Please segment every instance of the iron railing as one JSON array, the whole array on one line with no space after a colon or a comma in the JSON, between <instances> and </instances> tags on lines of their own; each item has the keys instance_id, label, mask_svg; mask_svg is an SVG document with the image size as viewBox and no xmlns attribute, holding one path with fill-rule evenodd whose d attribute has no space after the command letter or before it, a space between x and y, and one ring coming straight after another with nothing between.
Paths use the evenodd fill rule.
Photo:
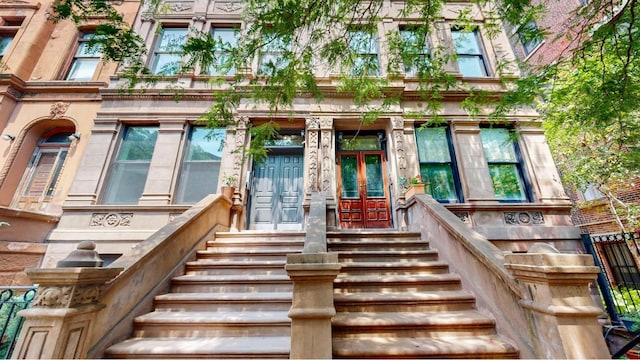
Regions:
<instances>
[{"instance_id":1,"label":"iron railing","mask_svg":"<svg viewBox=\"0 0 640 360\"><path fill-rule=\"evenodd\" d=\"M0 286L0 359L10 359L17 340L24 318L16 315L18 312L29 307L35 295L36 288L31 286L18 286L10 287Z\"/></svg>"}]
</instances>

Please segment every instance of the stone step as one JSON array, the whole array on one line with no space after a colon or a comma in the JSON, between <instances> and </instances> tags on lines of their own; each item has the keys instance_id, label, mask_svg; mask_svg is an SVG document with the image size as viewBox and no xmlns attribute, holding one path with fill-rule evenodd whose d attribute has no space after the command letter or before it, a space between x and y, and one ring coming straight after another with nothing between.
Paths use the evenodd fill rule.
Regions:
<instances>
[{"instance_id":1,"label":"stone step","mask_svg":"<svg viewBox=\"0 0 640 360\"><path fill-rule=\"evenodd\" d=\"M376 240L364 239L349 239L336 238L332 239L327 239L327 245L329 250L334 252L347 251L370 250L390 249L402 251L411 250L428 250L429 246L428 242L418 239L380 239Z\"/></svg>"},{"instance_id":2,"label":"stone step","mask_svg":"<svg viewBox=\"0 0 640 360\"><path fill-rule=\"evenodd\" d=\"M286 336L235 337L224 336L226 337L186 338L175 338L171 337L161 338L133 338L114 345L106 350L105 355L109 358L132 359L136 358L159 359L204 358L234 358L238 359L263 358L288 359L290 350L290 337Z\"/></svg>"},{"instance_id":3,"label":"stone step","mask_svg":"<svg viewBox=\"0 0 640 360\"><path fill-rule=\"evenodd\" d=\"M327 231L327 241L330 242L336 239L343 240L347 239L351 241L360 240L365 242L382 240L387 241L408 239L411 240L417 240L421 239L421 234L418 232L413 232L390 230L386 231L382 230L342 230L338 231Z\"/></svg>"},{"instance_id":4,"label":"stone step","mask_svg":"<svg viewBox=\"0 0 640 360\"><path fill-rule=\"evenodd\" d=\"M495 321L475 310L462 310L460 311L430 312L399 312L355 312L351 313L339 312L332 320L332 331L334 337L356 339L373 334L380 337L428 337L433 338L457 336L482 336L495 334Z\"/></svg>"},{"instance_id":5,"label":"stone step","mask_svg":"<svg viewBox=\"0 0 640 360\"><path fill-rule=\"evenodd\" d=\"M424 359L429 358L446 359L490 359L519 358L519 352L514 346L495 335L462 337L434 338L413 336L407 337L392 337L369 335L357 339L345 338L333 338L333 352L334 358L355 358L359 359L370 358L386 359L395 358Z\"/></svg>"},{"instance_id":6,"label":"stone step","mask_svg":"<svg viewBox=\"0 0 640 360\"><path fill-rule=\"evenodd\" d=\"M285 265L287 261L283 260L257 261L234 261L210 259L199 259L199 260L188 262L185 267L185 275L229 275L236 274L259 275L286 275Z\"/></svg>"},{"instance_id":7,"label":"stone step","mask_svg":"<svg viewBox=\"0 0 640 360\"><path fill-rule=\"evenodd\" d=\"M286 255L293 253L301 253L302 248L291 251L285 251L278 249L238 249L234 248L224 249L218 249L214 247L206 250L197 251L196 255L198 260L207 259L234 261L244 261L248 262L257 261L269 261L286 260Z\"/></svg>"},{"instance_id":8,"label":"stone step","mask_svg":"<svg viewBox=\"0 0 640 360\"><path fill-rule=\"evenodd\" d=\"M413 261L399 262L343 262L340 274L340 277L359 275L375 274L380 275L416 275L437 274L448 273L449 267L447 263L435 261Z\"/></svg>"},{"instance_id":9,"label":"stone step","mask_svg":"<svg viewBox=\"0 0 640 360\"><path fill-rule=\"evenodd\" d=\"M291 308L292 296L291 292L271 292L251 293L245 292L243 293L170 293L157 296L154 299L155 307L156 311L201 311L222 312L235 311L239 312L244 311L287 311Z\"/></svg>"},{"instance_id":10,"label":"stone step","mask_svg":"<svg viewBox=\"0 0 640 360\"><path fill-rule=\"evenodd\" d=\"M354 251L342 251L338 252L339 262L343 263L354 262L382 262L405 261L434 261L438 260L438 252L435 250L406 250L400 251L385 249L380 249L373 251L366 250Z\"/></svg>"},{"instance_id":11,"label":"stone step","mask_svg":"<svg viewBox=\"0 0 640 360\"><path fill-rule=\"evenodd\" d=\"M357 293L339 293L334 295L334 304L337 312L344 312L348 313L359 312L390 312L394 311L405 312L430 312L447 311L470 310L475 309L475 297L469 292L465 290L456 290L454 291L436 291L425 293L408 292L400 293L385 293L375 292L367 293L363 292Z\"/></svg>"},{"instance_id":12,"label":"stone step","mask_svg":"<svg viewBox=\"0 0 640 360\"><path fill-rule=\"evenodd\" d=\"M290 336L290 320L288 316L288 311L259 311L225 312L187 311L181 312L156 311L136 317L134 325L133 337L195 337L238 336Z\"/></svg>"},{"instance_id":13,"label":"stone step","mask_svg":"<svg viewBox=\"0 0 640 360\"><path fill-rule=\"evenodd\" d=\"M339 276L334 281L334 292L339 293L378 292L382 293L405 292L412 292L446 290L459 290L461 287L461 281L459 275L455 274L447 273L445 274L413 275L412 276L402 275L365 275Z\"/></svg>"},{"instance_id":14,"label":"stone step","mask_svg":"<svg viewBox=\"0 0 640 360\"><path fill-rule=\"evenodd\" d=\"M292 284L287 275L235 275L185 275L172 278L171 293L178 293L182 292L189 293L199 292L216 293L245 292L292 292Z\"/></svg>"},{"instance_id":15,"label":"stone step","mask_svg":"<svg viewBox=\"0 0 640 360\"><path fill-rule=\"evenodd\" d=\"M215 238L217 239L207 241L207 248L218 248L222 249L227 248L250 249L260 250L261 249L281 249L287 251L301 250L304 245L304 238L246 238L230 237L228 238Z\"/></svg>"}]
</instances>

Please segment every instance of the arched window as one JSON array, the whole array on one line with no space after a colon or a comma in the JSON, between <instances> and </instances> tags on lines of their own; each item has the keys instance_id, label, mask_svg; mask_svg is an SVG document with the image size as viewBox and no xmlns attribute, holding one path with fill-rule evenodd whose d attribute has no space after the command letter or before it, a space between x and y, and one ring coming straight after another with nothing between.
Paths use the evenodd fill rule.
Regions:
<instances>
[{"instance_id":1,"label":"arched window","mask_svg":"<svg viewBox=\"0 0 640 360\"><path fill-rule=\"evenodd\" d=\"M18 189L15 195L12 207L28 210L42 210L52 199L57 182L65 161L71 141L69 137L73 132L68 128L56 128L45 133L38 142L38 144L24 173Z\"/></svg>"}]
</instances>

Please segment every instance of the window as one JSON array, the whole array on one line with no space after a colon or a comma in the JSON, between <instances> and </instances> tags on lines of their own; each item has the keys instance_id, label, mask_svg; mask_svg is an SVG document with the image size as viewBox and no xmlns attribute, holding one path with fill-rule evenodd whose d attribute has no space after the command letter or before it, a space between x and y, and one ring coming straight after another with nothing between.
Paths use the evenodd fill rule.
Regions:
<instances>
[{"instance_id":1,"label":"window","mask_svg":"<svg viewBox=\"0 0 640 360\"><path fill-rule=\"evenodd\" d=\"M120 144L116 159L112 165L111 172L108 180L103 202L106 204L137 204L143 192L152 156L155 147L158 131L158 126L130 126L125 129L123 138Z\"/></svg>"},{"instance_id":2,"label":"window","mask_svg":"<svg viewBox=\"0 0 640 360\"><path fill-rule=\"evenodd\" d=\"M453 149L450 140L450 134L448 128L442 127L429 127L416 129L416 136L420 166L420 174L426 185L426 190L435 200L445 203L453 203L462 201L460 197L461 192L459 186L459 180L456 167L454 163Z\"/></svg>"},{"instance_id":3,"label":"window","mask_svg":"<svg viewBox=\"0 0 640 360\"><path fill-rule=\"evenodd\" d=\"M70 142L69 136L73 133L63 128L51 130L41 138L38 145L33 154L31 161L24 174L21 182L20 189L16 194L13 207L29 210L40 210L42 205L51 201L59 177L67 156Z\"/></svg>"},{"instance_id":4,"label":"window","mask_svg":"<svg viewBox=\"0 0 640 360\"><path fill-rule=\"evenodd\" d=\"M78 42L78 46L69 71L66 77L66 80L77 81L88 81L92 79L101 57L101 50L99 45L89 46L88 42L93 36L93 34L89 33L81 36Z\"/></svg>"},{"instance_id":5,"label":"window","mask_svg":"<svg viewBox=\"0 0 640 360\"><path fill-rule=\"evenodd\" d=\"M522 167L517 150L516 144L511 137L509 130L502 128L483 128L480 132L482 142L485 156L487 161L495 195L500 201L509 202L524 202L528 200L528 195L525 185Z\"/></svg>"},{"instance_id":6,"label":"window","mask_svg":"<svg viewBox=\"0 0 640 360\"><path fill-rule=\"evenodd\" d=\"M153 61L151 69L153 74L168 75L173 75L177 73L180 64L182 48L187 38L187 28L163 28L160 33L153 56Z\"/></svg>"},{"instance_id":7,"label":"window","mask_svg":"<svg viewBox=\"0 0 640 360\"><path fill-rule=\"evenodd\" d=\"M231 27L213 27L211 30L211 35L216 41L215 61L208 71L208 74L215 75L228 75L230 76L235 74L235 69L232 64L229 63L230 60L227 54L228 50L232 49L237 47L237 28Z\"/></svg>"},{"instance_id":8,"label":"window","mask_svg":"<svg viewBox=\"0 0 640 360\"><path fill-rule=\"evenodd\" d=\"M400 28L400 36L403 48L403 58L405 74L408 76L416 76L419 68L422 68L429 63L430 57L430 50L428 40L420 37L421 34L416 30L408 28Z\"/></svg>"},{"instance_id":9,"label":"window","mask_svg":"<svg viewBox=\"0 0 640 360\"><path fill-rule=\"evenodd\" d=\"M518 29L517 34L525 52L525 55L529 55L532 51L536 49L537 47L542 41L538 34L538 29L535 22L529 22Z\"/></svg>"},{"instance_id":10,"label":"window","mask_svg":"<svg viewBox=\"0 0 640 360\"><path fill-rule=\"evenodd\" d=\"M452 29L452 36L457 56L458 65L463 76L476 77L483 77L488 76L488 72L485 59L478 37L478 33L477 29L472 30Z\"/></svg>"},{"instance_id":11,"label":"window","mask_svg":"<svg viewBox=\"0 0 640 360\"><path fill-rule=\"evenodd\" d=\"M287 60L283 57L284 52L289 50L290 46L290 42L286 39L278 37L274 34L264 36L264 45L260 54L260 59L259 63L258 74L263 75L269 75L273 76L279 70L285 68L288 64Z\"/></svg>"},{"instance_id":12,"label":"window","mask_svg":"<svg viewBox=\"0 0 640 360\"><path fill-rule=\"evenodd\" d=\"M0 61L5 56L17 32L21 26L24 19L23 17L2 17L0 20Z\"/></svg>"},{"instance_id":13,"label":"window","mask_svg":"<svg viewBox=\"0 0 640 360\"><path fill-rule=\"evenodd\" d=\"M377 47L377 40L375 34L361 30L356 30L349 33L349 45L351 50L355 55L351 70L351 74L354 76L377 76L380 74L379 69L380 68Z\"/></svg>"},{"instance_id":14,"label":"window","mask_svg":"<svg viewBox=\"0 0 640 360\"><path fill-rule=\"evenodd\" d=\"M190 132L186 150L179 177L176 195L176 203L185 204L192 204L198 202L207 195L216 192L224 143L225 129L211 129L203 127L192 127Z\"/></svg>"},{"instance_id":15,"label":"window","mask_svg":"<svg viewBox=\"0 0 640 360\"><path fill-rule=\"evenodd\" d=\"M633 288L638 288L640 284L640 275L638 272L638 267L630 250L625 240L620 239L618 240L609 240L597 243L596 243L602 252L607 267L614 281L616 286L625 286Z\"/></svg>"}]
</instances>

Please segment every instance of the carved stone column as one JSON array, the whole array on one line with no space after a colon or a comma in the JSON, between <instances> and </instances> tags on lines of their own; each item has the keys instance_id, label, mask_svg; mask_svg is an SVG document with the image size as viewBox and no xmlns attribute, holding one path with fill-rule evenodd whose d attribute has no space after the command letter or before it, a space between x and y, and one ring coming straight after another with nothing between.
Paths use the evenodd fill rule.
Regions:
<instances>
[{"instance_id":1,"label":"carved stone column","mask_svg":"<svg viewBox=\"0 0 640 360\"><path fill-rule=\"evenodd\" d=\"M405 141L404 119L399 116L391 118L392 126L392 135L397 167L393 181L395 191L397 196L395 198L396 206L393 207L397 209L395 222L401 230L407 230L407 213L404 204L404 194L400 188L399 179L403 177L407 179L407 151Z\"/></svg>"},{"instance_id":2,"label":"carved stone column","mask_svg":"<svg viewBox=\"0 0 640 360\"><path fill-rule=\"evenodd\" d=\"M106 306L98 302L104 284L116 277L123 269L119 268L76 268L67 268L27 269L27 274L31 280L39 286L31 308L19 312L25 319L13 357L17 359L49 359L58 358L71 359L86 358L88 349L91 344L87 344L97 313Z\"/></svg>"},{"instance_id":3,"label":"carved stone column","mask_svg":"<svg viewBox=\"0 0 640 360\"><path fill-rule=\"evenodd\" d=\"M328 226L336 226L337 222L336 217L336 209L335 198L332 184L334 184L336 180L336 170L335 161L336 155L334 145L333 136L334 132L333 127L333 118L329 117L324 117L320 119L320 155L321 159L320 164L321 177L319 186L321 191L327 193L327 212L328 210L327 223Z\"/></svg>"},{"instance_id":4,"label":"carved stone column","mask_svg":"<svg viewBox=\"0 0 640 360\"><path fill-rule=\"evenodd\" d=\"M307 119L306 120L306 144L308 169L308 182L306 191L308 195L313 192L317 192L319 190L318 175L319 166L318 161L319 161L318 152L319 141L320 123L320 119L317 117L312 117Z\"/></svg>"},{"instance_id":5,"label":"carved stone column","mask_svg":"<svg viewBox=\"0 0 640 360\"><path fill-rule=\"evenodd\" d=\"M242 175L244 167L246 138L248 129L249 119L243 116L238 118L236 124L234 142L234 147L232 152L233 156L233 169L231 174L235 177L233 186L235 189L232 199L232 209L231 214L232 218L231 223L231 231L239 231L242 226L241 221L241 217L244 212L244 204L243 199L244 191L241 187L242 181L247 179L242 179Z\"/></svg>"}]
</instances>

